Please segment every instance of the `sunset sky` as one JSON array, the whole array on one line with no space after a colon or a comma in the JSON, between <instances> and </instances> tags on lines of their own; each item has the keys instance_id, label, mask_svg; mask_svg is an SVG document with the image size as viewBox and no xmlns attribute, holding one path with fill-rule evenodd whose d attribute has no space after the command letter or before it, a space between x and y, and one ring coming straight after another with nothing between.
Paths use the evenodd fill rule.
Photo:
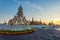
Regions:
<instances>
[{"instance_id":1,"label":"sunset sky","mask_svg":"<svg viewBox=\"0 0 60 40\"><path fill-rule=\"evenodd\" d=\"M26 17L28 20L32 18L33 16L35 20L40 20L41 19L43 21L47 21L48 22L52 20L53 20L55 24L58 23L56 24L60 24L60 0L0 0L0 22L2 22L5 18L5 20L9 20L9 19L13 18L14 14L15 16L16 14L18 10L17 10L20 5L22 5L23 9L23 12Z\"/></svg>"}]
</instances>

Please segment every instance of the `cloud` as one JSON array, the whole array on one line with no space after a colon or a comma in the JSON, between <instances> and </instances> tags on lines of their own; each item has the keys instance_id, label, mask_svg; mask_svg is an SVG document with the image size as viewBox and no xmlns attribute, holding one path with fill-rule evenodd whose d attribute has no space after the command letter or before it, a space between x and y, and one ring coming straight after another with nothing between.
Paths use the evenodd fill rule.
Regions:
<instances>
[{"instance_id":1,"label":"cloud","mask_svg":"<svg viewBox=\"0 0 60 40\"><path fill-rule=\"evenodd\" d=\"M37 5L33 3L31 3L28 1L24 2L29 6L38 10L42 13L43 13L43 8L42 7Z\"/></svg>"},{"instance_id":2,"label":"cloud","mask_svg":"<svg viewBox=\"0 0 60 40\"><path fill-rule=\"evenodd\" d=\"M60 19L60 5L53 5L49 7L50 8L45 11L46 17L47 19L47 16L49 20L52 19L50 20L54 20L58 19L56 20Z\"/></svg>"},{"instance_id":3,"label":"cloud","mask_svg":"<svg viewBox=\"0 0 60 40\"><path fill-rule=\"evenodd\" d=\"M29 8L30 6L31 10L33 10L32 14L33 12L32 16L33 15L32 17L36 18L33 20L41 20L39 18L43 17L41 15L45 14L44 13L44 11L41 5L38 5L34 3L29 1L25 1L25 3Z\"/></svg>"},{"instance_id":4,"label":"cloud","mask_svg":"<svg viewBox=\"0 0 60 40\"><path fill-rule=\"evenodd\" d=\"M24 3L28 4L31 2L27 1Z\"/></svg>"},{"instance_id":5,"label":"cloud","mask_svg":"<svg viewBox=\"0 0 60 40\"><path fill-rule=\"evenodd\" d=\"M32 7L36 8L40 10L43 9L41 7L35 4L31 3L28 1L26 1L26 4Z\"/></svg>"}]
</instances>

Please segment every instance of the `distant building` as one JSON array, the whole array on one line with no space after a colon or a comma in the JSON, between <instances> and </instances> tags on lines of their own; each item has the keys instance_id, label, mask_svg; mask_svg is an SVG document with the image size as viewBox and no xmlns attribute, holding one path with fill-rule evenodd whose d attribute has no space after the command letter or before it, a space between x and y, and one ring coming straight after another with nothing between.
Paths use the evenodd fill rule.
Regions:
<instances>
[{"instance_id":1,"label":"distant building","mask_svg":"<svg viewBox=\"0 0 60 40\"><path fill-rule=\"evenodd\" d=\"M34 19L32 16L32 21L33 23Z\"/></svg>"},{"instance_id":2,"label":"distant building","mask_svg":"<svg viewBox=\"0 0 60 40\"><path fill-rule=\"evenodd\" d=\"M23 9L21 5L18 9L17 15L13 17L13 18L8 21L8 24L11 25L19 25L24 24L22 25L27 24L29 23L26 19L23 13Z\"/></svg>"},{"instance_id":3,"label":"distant building","mask_svg":"<svg viewBox=\"0 0 60 40\"><path fill-rule=\"evenodd\" d=\"M40 20L39 24L42 25L43 24L41 20Z\"/></svg>"}]
</instances>

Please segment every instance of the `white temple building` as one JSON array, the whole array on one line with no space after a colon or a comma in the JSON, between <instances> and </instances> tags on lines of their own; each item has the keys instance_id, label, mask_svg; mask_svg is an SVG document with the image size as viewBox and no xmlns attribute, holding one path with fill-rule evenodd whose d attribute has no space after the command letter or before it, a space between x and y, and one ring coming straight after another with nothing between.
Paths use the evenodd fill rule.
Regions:
<instances>
[{"instance_id":1,"label":"white temple building","mask_svg":"<svg viewBox=\"0 0 60 40\"><path fill-rule=\"evenodd\" d=\"M17 15L13 17L13 18L8 21L8 24L11 25L24 25L29 23L26 19L23 13L23 9L21 5L18 9Z\"/></svg>"}]
</instances>

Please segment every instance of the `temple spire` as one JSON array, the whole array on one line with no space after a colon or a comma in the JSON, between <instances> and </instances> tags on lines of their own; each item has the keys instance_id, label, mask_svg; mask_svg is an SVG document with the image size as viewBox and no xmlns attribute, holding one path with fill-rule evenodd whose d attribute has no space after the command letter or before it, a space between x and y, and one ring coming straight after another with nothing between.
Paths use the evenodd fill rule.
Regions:
<instances>
[{"instance_id":1,"label":"temple spire","mask_svg":"<svg viewBox=\"0 0 60 40\"><path fill-rule=\"evenodd\" d=\"M9 20L8 24L11 25L21 25L24 24L22 25L29 24L29 22L28 22L23 14L23 7L20 5L18 9L17 15L13 17L13 18Z\"/></svg>"},{"instance_id":2,"label":"temple spire","mask_svg":"<svg viewBox=\"0 0 60 40\"><path fill-rule=\"evenodd\" d=\"M18 9L18 11L17 15L19 16L23 16L23 7L20 5Z\"/></svg>"},{"instance_id":3,"label":"temple spire","mask_svg":"<svg viewBox=\"0 0 60 40\"><path fill-rule=\"evenodd\" d=\"M23 11L23 7L20 5L18 9L18 11Z\"/></svg>"}]
</instances>

